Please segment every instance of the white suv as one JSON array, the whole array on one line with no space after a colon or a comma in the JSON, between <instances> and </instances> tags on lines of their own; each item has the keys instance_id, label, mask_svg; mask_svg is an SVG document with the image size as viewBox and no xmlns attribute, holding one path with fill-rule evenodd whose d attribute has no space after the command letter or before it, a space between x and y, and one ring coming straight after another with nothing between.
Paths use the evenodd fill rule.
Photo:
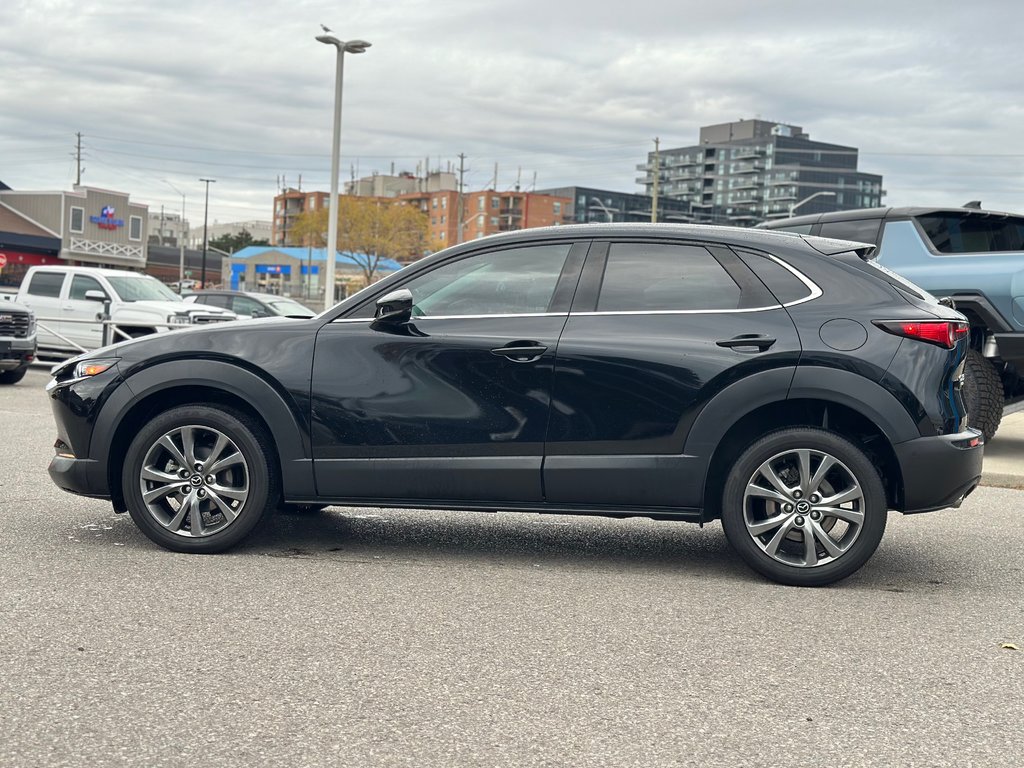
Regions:
<instances>
[{"instance_id":1,"label":"white suv","mask_svg":"<svg viewBox=\"0 0 1024 768\"><path fill-rule=\"evenodd\" d=\"M111 333L110 341L167 331L175 327L238 319L236 314L220 308L185 304L180 297L152 276L129 271L84 267L42 266L31 268L21 283L16 301L31 308L38 317L38 342L40 348L75 353L103 346L102 316L105 303L109 301L109 315L119 333Z\"/></svg>"}]
</instances>

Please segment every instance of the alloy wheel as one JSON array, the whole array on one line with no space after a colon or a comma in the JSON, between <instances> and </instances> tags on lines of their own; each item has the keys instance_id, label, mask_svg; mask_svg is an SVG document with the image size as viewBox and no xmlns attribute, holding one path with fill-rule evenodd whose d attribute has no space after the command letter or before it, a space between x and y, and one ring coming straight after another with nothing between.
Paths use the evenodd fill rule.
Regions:
<instances>
[{"instance_id":1,"label":"alloy wheel","mask_svg":"<svg viewBox=\"0 0 1024 768\"><path fill-rule=\"evenodd\" d=\"M743 517L747 532L756 545L767 555L782 564L804 568L813 568L833 562L849 551L863 530L865 517L865 494L856 476L843 462L823 450L795 449L776 454L760 465L749 479L743 494Z\"/></svg>"},{"instance_id":2,"label":"alloy wheel","mask_svg":"<svg viewBox=\"0 0 1024 768\"><path fill-rule=\"evenodd\" d=\"M189 424L171 429L154 442L146 453L139 476L142 499L149 514L162 528L178 536L193 538L207 537L222 531L234 522L249 496L250 481L248 464L238 446L223 432L205 425Z\"/></svg>"}]
</instances>

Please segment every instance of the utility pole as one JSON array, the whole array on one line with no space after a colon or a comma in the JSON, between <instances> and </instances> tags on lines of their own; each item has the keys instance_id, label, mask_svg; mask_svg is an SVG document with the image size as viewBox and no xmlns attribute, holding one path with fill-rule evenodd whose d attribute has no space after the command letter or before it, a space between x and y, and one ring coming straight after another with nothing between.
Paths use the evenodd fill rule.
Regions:
<instances>
[{"instance_id":1,"label":"utility pole","mask_svg":"<svg viewBox=\"0 0 1024 768\"><path fill-rule=\"evenodd\" d=\"M201 268L201 288L206 290L206 271L208 243L208 218L209 186L210 183L216 183L214 179L201 178L200 181L206 184L204 212L203 246Z\"/></svg>"},{"instance_id":2,"label":"utility pole","mask_svg":"<svg viewBox=\"0 0 1024 768\"><path fill-rule=\"evenodd\" d=\"M654 143L655 145L654 158L652 204L651 223L657 223L658 199L660 171L659 146L659 138L655 136Z\"/></svg>"},{"instance_id":3,"label":"utility pole","mask_svg":"<svg viewBox=\"0 0 1024 768\"><path fill-rule=\"evenodd\" d=\"M81 142L82 136L81 132L76 132L76 150L75 154L76 164L76 180L75 185L76 187L80 185L82 172L84 171L81 164Z\"/></svg>"},{"instance_id":4,"label":"utility pole","mask_svg":"<svg viewBox=\"0 0 1024 768\"><path fill-rule=\"evenodd\" d=\"M463 152L458 155L460 160L459 171L459 187L457 205L458 225L457 242L462 244L464 237L464 170L465 172L464 164L465 156Z\"/></svg>"}]
</instances>

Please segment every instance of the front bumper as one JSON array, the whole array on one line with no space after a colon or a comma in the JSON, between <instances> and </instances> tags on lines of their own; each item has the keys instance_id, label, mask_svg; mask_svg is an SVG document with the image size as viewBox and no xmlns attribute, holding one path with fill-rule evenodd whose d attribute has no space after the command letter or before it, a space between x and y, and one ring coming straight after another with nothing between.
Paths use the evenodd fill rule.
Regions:
<instances>
[{"instance_id":1,"label":"front bumper","mask_svg":"<svg viewBox=\"0 0 1024 768\"><path fill-rule=\"evenodd\" d=\"M35 357L37 346L36 335L26 338L0 338L0 371L6 371L18 368L31 362Z\"/></svg>"},{"instance_id":2,"label":"front bumper","mask_svg":"<svg viewBox=\"0 0 1024 768\"><path fill-rule=\"evenodd\" d=\"M958 505L977 486L981 479L983 454L983 439L979 430L969 429L961 433L918 438L893 446L901 468L904 484L904 501L902 511L907 514L931 511Z\"/></svg>"},{"instance_id":3,"label":"front bumper","mask_svg":"<svg viewBox=\"0 0 1024 768\"><path fill-rule=\"evenodd\" d=\"M55 484L60 488L74 494L96 498L110 499L110 494L107 487L105 467L91 459L82 459L61 455L55 455L48 466L48 473Z\"/></svg>"}]
</instances>

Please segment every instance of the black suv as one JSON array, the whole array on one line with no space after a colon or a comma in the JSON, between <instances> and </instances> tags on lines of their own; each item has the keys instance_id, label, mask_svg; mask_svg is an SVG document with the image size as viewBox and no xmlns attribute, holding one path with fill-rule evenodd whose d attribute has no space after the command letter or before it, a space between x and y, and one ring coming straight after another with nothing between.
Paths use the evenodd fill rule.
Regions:
<instances>
[{"instance_id":1,"label":"black suv","mask_svg":"<svg viewBox=\"0 0 1024 768\"><path fill-rule=\"evenodd\" d=\"M672 225L584 225L522 231L455 246L409 266L310 320L264 319L148 337L96 351L58 366L48 387L59 433L49 474L61 488L110 500L159 545L182 552L217 552L238 543L275 509L288 505L376 506L640 516L703 523L720 517L729 541L751 567L784 584L823 585L846 577L868 560L880 541L890 508L909 514L957 505L979 483L983 440L967 423L959 388L968 343L965 318L891 273L875 268L856 244L786 233Z\"/></svg>"}]
</instances>

